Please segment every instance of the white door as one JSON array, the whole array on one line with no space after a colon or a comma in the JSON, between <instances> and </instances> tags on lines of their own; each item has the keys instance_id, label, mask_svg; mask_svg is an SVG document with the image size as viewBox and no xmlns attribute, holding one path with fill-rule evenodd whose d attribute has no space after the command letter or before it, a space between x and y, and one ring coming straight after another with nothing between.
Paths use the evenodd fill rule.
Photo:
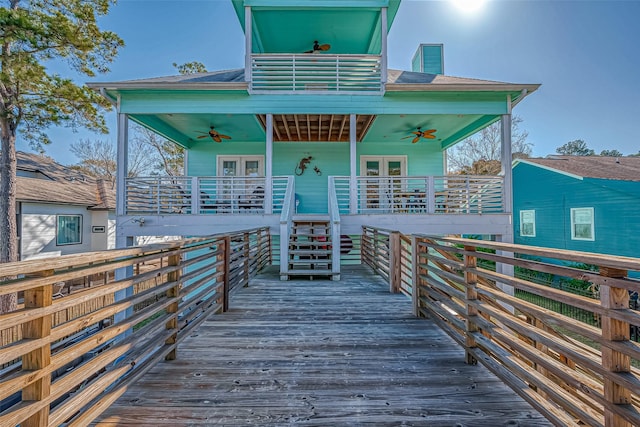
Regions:
<instances>
[{"instance_id":1,"label":"white door","mask_svg":"<svg viewBox=\"0 0 640 427\"><path fill-rule=\"evenodd\" d=\"M229 178L220 180L218 192L222 195L222 198L233 201L241 206L245 205L259 193L264 195L264 156L218 156L217 161L217 176Z\"/></svg>"},{"instance_id":2,"label":"white door","mask_svg":"<svg viewBox=\"0 0 640 427\"><path fill-rule=\"evenodd\" d=\"M404 186L402 179L393 179L393 177L405 177L407 173L407 156L361 156L360 163L360 172L362 176L371 177L371 179L366 179L364 188L361 188L361 197L363 208L367 210L375 209L389 210L392 206L394 197L394 193L401 191Z\"/></svg>"}]
</instances>

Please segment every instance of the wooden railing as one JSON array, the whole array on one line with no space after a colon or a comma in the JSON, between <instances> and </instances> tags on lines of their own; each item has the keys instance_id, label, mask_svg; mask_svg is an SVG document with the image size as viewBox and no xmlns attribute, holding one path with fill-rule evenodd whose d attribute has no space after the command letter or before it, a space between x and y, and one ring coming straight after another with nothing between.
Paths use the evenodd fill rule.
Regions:
<instances>
[{"instance_id":1,"label":"wooden railing","mask_svg":"<svg viewBox=\"0 0 640 427\"><path fill-rule=\"evenodd\" d=\"M465 349L467 363L482 363L556 425L625 426L640 425L640 345L630 340L630 331L640 325L640 313L629 308L630 296L640 291L640 281L628 276L640 272L640 259L466 239L413 235L411 247L400 246L411 253L413 269L411 283L415 315L431 318ZM383 274L392 267L382 268L383 262L370 257L388 257L390 253L367 243L367 263ZM592 292L591 298L570 292L555 284L557 280L575 281ZM391 241L394 232L368 229L366 241ZM591 316L571 317L574 311L588 312ZM542 283L543 276L556 278L549 283ZM548 301L555 301L558 309L549 309Z\"/></svg>"},{"instance_id":2,"label":"wooden railing","mask_svg":"<svg viewBox=\"0 0 640 427\"><path fill-rule=\"evenodd\" d=\"M271 93L276 92L299 93L321 93L332 92L365 94L369 93L378 94L383 90L382 79L381 59L379 55L340 55L318 54L253 54L251 58L251 81L250 86L252 93Z\"/></svg>"},{"instance_id":3,"label":"wooden railing","mask_svg":"<svg viewBox=\"0 0 640 427\"><path fill-rule=\"evenodd\" d=\"M244 214L276 214L281 212L288 179L286 176L273 177L269 184L265 177L162 177L155 176L151 177L141 177L127 178L126 185L125 211L127 215L142 215L225 214L229 215Z\"/></svg>"},{"instance_id":4,"label":"wooden railing","mask_svg":"<svg viewBox=\"0 0 640 427\"><path fill-rule=\"evenodd\" d=\"M397 231L363 226L361 240L361 263L369 266L378 274L387 279L392 293L401 292L411 298L412 292L412 272L411 241L409 237Z\"/></svg>"},{"instance_id":5,"label":"wooden railing","mask_svg":"<svg viewBox=\"0 0 640 427\"><path fill-rule=\"evenodd\" d=\"M405 176L357 177L354 197L349 177L343 176L332 177L341 214L470 214L503 213L503 176L480 176L450 175L448 176Z\"/></svg>"},{"instance_id":6,"label":"wooden railing","mask_svg":"<svg viewBox=\"0 0 640 427\"><path fill-rule=\"evenodd\" d=\"M0 372L0 426L30 426L87 425L122 394L130 384L163 359L176 359L179 343L210 315L228 309L229 293L247 284L249 279L269 261L269 232L267 227L235 233L188 239L149 246L64 256L53 259L0 264L0 295L18 293L24 300L16 311L0 314L0 331L15 330L15 340L0 347L0 364L6 366ZM99 274L116 278L54 299L53 290L60 283ZM77 317L51 324L57 313L82 306ZM143 263L144 267L134 276L130 270ZM137 287L142 283L149 283L153 286Z\"/></svg>"}]
</instances>

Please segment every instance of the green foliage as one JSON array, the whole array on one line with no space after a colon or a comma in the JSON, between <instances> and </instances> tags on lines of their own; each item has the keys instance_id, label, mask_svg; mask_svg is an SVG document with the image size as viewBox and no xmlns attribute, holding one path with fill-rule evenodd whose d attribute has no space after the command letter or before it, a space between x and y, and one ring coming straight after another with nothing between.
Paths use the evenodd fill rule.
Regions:
<instances>
[{"instance_id":1,"label":"green foliage","mask_svg":"<svg viewBox=\"0 0 640 427\"><path fill-rule=\"evenodd\" d=\"M178 65L177 63L171 64L177 69L179 73L183 75L188 74L199 73L203 73L207 72L205 65L202 62L195 61L190 62Z\"/></svg>"},{"instance_id":2,"label":"green foliage","mask_svg":"<svg viewBox=\"0 0 640 427\"><path fill-rule=\"evenodd\" d=\"M622 153L615 149L611 150L602 150L600 154L600 156L615 157L622 157L624 156Z\"/></svg>"},{"instance_id":3,"label":"green foliage","mask_svg":"<svg viewBox=\"0 0 640 427\"><path fill-rule=\"evenodd\" d=\"M51 142L46 129L53 125L65 125L73 128L84 127L98 131L107 132L101 108L110 106L103 97L86 87L76 85L71 79L49 72L47 66L52 61L62 61L67 63L73 71L91 77L108 71L108 65L124 42L114 33L100 30L97 25L97 16L106 14L112 1L108 0L81 1L77 0L11 0L9 8L0 8L0 43L2 47L0 78L0 118L13 132L20 131L21 135L36 148ZM7 132L3 130L3 137L9 138Z\"/></svg>"},{"instance_id":4,"label":"green foliage","mask_svg":"<svg viewBox=\"0 0 640 427\"><path fill-rule=\"evenodd\" d=\"M0 12L0 135L2 145L0 156L0 242L0 262L15 261L17 257L17 237L14 187L16 170L15 144L18 133L36 149L42 150L43 145L51 142L47 132L49 126L67 126L74 129L81 127L103 132L107 131L103 110L111 106L102 96L86 87L76 85L71 78L50 72L49 67L53 64L67 64L72 72L91 77L108 71L108 65L114 58L123 42L115 33L99 30L97 18L108 13L109 8L116 0L4 0ZM3 303L0 297L0 310L9 309Z\"/></svg>"},{"instance_id":5,"label":"green foliage","mask_svg":"<svg viewBox=\"0 0 640 427\"><path fill-rule=\"evenodd\" d=\"M579 139L568 142L556 149L556 153L563 155L584 156L594 156L596 152L592 149L588 148L586 142L580 139Z\"/></svg>"}]
</instances>

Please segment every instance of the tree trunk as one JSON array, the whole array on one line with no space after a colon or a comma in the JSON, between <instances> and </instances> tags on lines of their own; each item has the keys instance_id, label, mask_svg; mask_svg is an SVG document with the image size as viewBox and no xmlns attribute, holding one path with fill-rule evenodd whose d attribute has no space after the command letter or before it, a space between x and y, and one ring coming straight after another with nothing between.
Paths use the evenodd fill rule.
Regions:
<instances>
[{"instance_id":1,"label":"tree trunk","mask_svg":"<svg viewBox=\"0 0 640 427\"><path fill-rule=\"evenodd\" d=\"M15 132L8 122L4 121L2 124L1 140L0 165L0 263L13 262L18 260L17 240L16 201L16 167ZM0 313L11 311L17 309L17 293L0 295ZM0 281L7 279L0 277Z\"/></svg>"}]
</instances>

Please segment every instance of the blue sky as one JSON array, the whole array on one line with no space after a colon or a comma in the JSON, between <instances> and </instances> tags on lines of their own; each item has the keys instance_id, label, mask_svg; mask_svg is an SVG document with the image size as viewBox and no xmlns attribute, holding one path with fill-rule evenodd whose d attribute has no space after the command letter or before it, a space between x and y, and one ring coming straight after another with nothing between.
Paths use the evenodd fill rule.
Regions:
<instances>
[{"instance_id":1,"label":"blue sky","mask_svg":"<svg viewBox=\"0 0 640 427\"><path fill-rule=\"evenodd\" d=\"M640 121L640 88L637 77L640 73L640 24L640 0L621 1L489 0L479 12L464 13L447 0L403 0L389 35L389 68L410 70L411 59L419 43L443 43L446 75L521 83L541 83L542 87L515 108L513 112L524 120L520 127L528 132L535 156L553 155L556 147L575 139L582 139L598 153L604 149L617 149L626 155L640 151L640 138L636 120ZM177 74L171 64L197 60L204 63L209 70L240 68L244 65L244 41L240 26L229 0L120 0L109 15L102 20L102 27L117 32L126 43L107 75L100 76L94 81L114 81ZM77 161L68 151L68 144L82 138L115 140L115 113L111 112L108 119L112 129L111 135L99 135L85 132L73 133L65 129L52 129L53 143L46 153L65 165ZM20 141L17 149L28 150Z\"/></svg>"}]
</instances>

